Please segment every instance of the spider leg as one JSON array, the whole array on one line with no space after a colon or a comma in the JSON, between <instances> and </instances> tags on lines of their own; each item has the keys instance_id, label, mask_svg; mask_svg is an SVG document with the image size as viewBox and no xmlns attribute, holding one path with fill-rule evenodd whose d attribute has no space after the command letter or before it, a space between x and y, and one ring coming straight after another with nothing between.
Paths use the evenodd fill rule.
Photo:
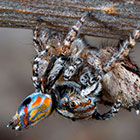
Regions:
<instances>
[{"instance_id":1,"label":"spider leg","mask_svg":"<svg viewBox=\"0 0 140 140\"><path fill-rule=\"evenodd\" d=\"M50 34L46 31L45 30L42 34L41 31L41 27L40 29L41 23L44 21L41 19L40 18L37 22L37 24L34 30L33 31L33 41L36 52L39 53L45 49L48 37L48 34Z\"/></svg>"},{"instance_id":2,"label":"spider leg","mask_svg":"<svg viewBox=\"0 0 140 140\"><path fill-rule=\"evenodd\" d=\"M50 33L50 31L46 30L44 30L41 35L40 39L44 48L46 48L48 39L49 39Z\"/></svg>"},{"instance_id":3,"label":"spider leg","mask_svg":"<svg viewBox=\"0 0 140 140\"><path fill-rule=\"evenodd\" d=\"M78 22L75 22L77 23L73 26L72 27L68 33L66 37L63 42L63 49L62 47L63 50L63 54L68 55L69 55L70 52L69 52L71 48L70 48L72 43L76 38L78 35L81 28L85 21L89 18L91 13L89 12L87 13L83 16L81 18Z\"/></svg>"},{"instance_id":4,"label":"spider leg","mask_svg":"<svg viewBox=\"0 0 140 140\"><path fill-rule=\"evenodd\" d=\"M98 71L98 69L95 73L94 76L96 80L97 81L99 82L103 77L106 73L107 73L114 67L117 62L127 56L132 48L134 47L137 41L140 37L140 30L137 30L137 29L133 31L132 35L130 35L129 39L125 40L122 44L121 46L120 44L120 48L118 52L114 53L112 57L110 58L106 64L102 69L102 71Z\"/></svg>"},{"instance_id":5,"label":"spider leg","mask_svg":"<svg viewBox=\"0 0 140 140\"><path fill-rule=\"evenodd\" d=\"M58 56L60 57L55 56L53 57L52 57L44 74L41 78L41 89L43 93L45 93L51 89L56 81L57 79L58 81L58 79L62 73L65 66L65 62L69 60L70 59L66 56Z\"/></svg>"},{"instance_id":6,"label":"spider leg","mask_svg":"<svg viewBox=\"0 0 140 140\"><path fill-rule=\"evenodd\" d=\"M111 117L112 117L119 112L121 104L121 102L119 100L115 103L114 104L111 109L111 110L106 113L102 114L102 115L97 112L97 111L93 114L93 118L94 118L98 120L106 120L110 118Z\"/></svg>"},{"instance_id":7,"label":"spider leg","mask_svg":"<svg viewBox=\"0 0 140 140\"><path fill-rule=\"evenodd\" d=\"M64 72L63 75L64 80L68 80L71 79L71 78L76 72L78 68L82 65L83 61L81 58L77 58L73 60L75 61L71 63L73 64L69 66L68 66Z\"/></svg>"},{"instance_id":8,"label":"spider leg","mask_svg":"<svg viewBox=\"0 0 140 140\"><path fill-rule=\"evenodd\" d=\"M136 114L139 115L140 113L140 103L138 102L135 106L134 108L136 109Z\"/></svg>"},{"instance_id":9,"label":"spider leg","mask_svg":"<svg viewBox=\"0 0 140 140\"><path fill-rule=\"evenodd\" d=\"M117 61L122 59L128 55L130 51L135 45L137 41L140 37L140 30L137 30L137 29L133 31L132 35L130 35L129 39L125 40L120 47L119 51L116 53L114 53L114 54L111 58L107 63L103 69L103 72L106 73L109 71L110 71L111 68L114 67L114 66Z\"/></svg>"}]
</instances>

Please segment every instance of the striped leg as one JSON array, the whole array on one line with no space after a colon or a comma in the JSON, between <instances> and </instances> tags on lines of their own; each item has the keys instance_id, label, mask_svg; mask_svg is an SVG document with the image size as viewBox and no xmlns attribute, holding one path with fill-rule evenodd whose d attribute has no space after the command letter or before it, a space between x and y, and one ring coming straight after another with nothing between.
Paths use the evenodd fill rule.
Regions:
<instances>
[{"instance_id":1,"label":"striped leg","mask_svg":"<svg viewBox=\"0 0 140 140\"><path fill-rule=\"evenodd\" d=\"M48 37L49 35L47 34L50 34L46 31L45 30L42 34L41 32L41 28L40 27L42 22L43 22L41 19L36 22L38 22L34 30L33 31L33 41L35 48L36 52L38 53L44 50L46 46Z\"/></svg>"},{"instance_id":2,"label":"striped leg","mask_svg":"<svg viewBox=\"0 0 140 140\"><path fill-rule=\"evenodd\" d=\"M98 71L98 69L95 73L94 76L96 80L97 83L97 81L99 82L103 77L106 73L107 73L115 66L116 62L117 62L127 56L132 48L134 47L137 41L140 37L140 30L136 30L138 29L134 30L132 34L129 38L130 39L125 40L122 44L121 46L120 44L120 48L118 52L114 53L114 55L108 60L107 64L103 67L102 71Z\"/></svg>"},{"instance_id":3,"label":"striped leg","mask_svg":"<svg viewBox=\"0 0 140 140\"><path fill-rule=\"evenodd\" d=\"M73 61L72 64L66 68L63 74L64 81L65 80L70 80L72 76L76 73L77 69L82 65L83 61L81 58L78 58L74 59L74 63Z\"/></svg>"},{"instance_id":4,"label":"striped leg","mask_svg":"<svg viewBox=\"0 0 140 140\"><path fill-rule=\"evenodd\" d=\"M49 39L50 35L50 31L46 30L44 30L41 34L41 35L40 39L43 46L43 48L45 48L46 50L47 43Z\"/></svg>"},{"instance_id":5,"label":"striped leg","mask_svg":"<svg viewBox=\"0 0 140 140\"><path fill-rule=\"evenodd\" d=\"M41 81L41 89L43 93L45 93L49 91L53 86L62 73L65 66L65 62L69 60L70 59L66 56L61 56L57 57L55 56L53 57L52 57L44 74L43 76L42 74Z\"/></svg>"},{"instance_id":6,"label":"striped leg","mask_svg":"<svg viewBox=\"0 0 140 140\"><path fill-rule=\"evenodd\" d=\"M110 70L115 64L118 60L120 60L128 55L130 51L135 45L137 41L140 37L140 30L137 30L137 29L133 31L132 35L130 35L129 39L125 40L122 44L121 46L120 44L120 48L118 52L114 54L108 62L103 69L103 72L107 73L109 70L110 72Z\"/></svg>"},{"instance_id":7,"label":"striped leg","mask_svg":"<svg viewBox=\"0 0 140 140\"><path fill-rule=\"evenodd\" d=\"M106 113L105 113L101 115L97 112L94 114L93 113L93 118L97 119L98 120L106 120L110 118L110 117L114 117L116 113L117 114L119 112L121 104L121 101L119 100L115 103L114 104L111 109L111 110Z\"/></svg>"},{"instance_id":8,"label":"striped leg","mask_svg":"<svg viewBox=\"0 0 140 140\"><path fill-rule=\"evenodd\" d=\"M81 28L85 21L89 18L91 13L89 12L87 13L83 16L81 18L77 23L73 26L72 27L68 33L65 39L64 38L63 47L63 54L68 55L69 55L70 52L69 52L72 42L76 39Z\"/></svg>"}]
</instances>

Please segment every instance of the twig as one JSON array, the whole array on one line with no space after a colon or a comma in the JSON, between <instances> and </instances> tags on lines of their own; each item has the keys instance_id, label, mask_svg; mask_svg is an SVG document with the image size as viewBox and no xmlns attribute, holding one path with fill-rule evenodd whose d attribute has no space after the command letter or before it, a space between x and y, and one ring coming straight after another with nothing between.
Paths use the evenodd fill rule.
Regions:
<instances>
[{"instance_id":1,"label":"twig","mask_svg":"<svg viewBox=\"0 0 140 140\"><path fill-rule=\"evenodd\" d=\"M75 1L67 0L0 0L0 27L21 28L29 29L33 29L35 25L38 18L41 18L46 21L43 27L58 31L66 31L82 16L84 12L89 11L93 11L93 16L85 25L81 33L81 34L94 36L98 37L113 38L123 38L136 27L140 26L140 2L133 0L73 0Z\"/></svg>"}]
</instances>

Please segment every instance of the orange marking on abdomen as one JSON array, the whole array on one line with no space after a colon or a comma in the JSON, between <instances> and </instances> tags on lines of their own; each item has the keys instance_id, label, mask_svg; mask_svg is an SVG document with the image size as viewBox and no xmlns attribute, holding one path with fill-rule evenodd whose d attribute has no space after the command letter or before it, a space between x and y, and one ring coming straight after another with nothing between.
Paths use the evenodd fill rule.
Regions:
<instances>
[{"instance_id":1,"label":"orange marking on abdomen","mask_svg":"<svg viewBox=\"0 0 140 140\"><path fill-rule=\"evenodd\" d=\"M42 99L42 97L38 96L36 100L32 105L32 107L39 105Z\"/></svg>"},{"instance_id":2,"label":"orange marking on abdomen","mask_svg":"<svg viewBox=\"0 0 140 140\"><path fill-rule=\"evenodd\" d=\"M51 100L50 98L46 97L44 100L44 104L48 107L49 107Z\"/></svg>"},{"instance_id":3,"label":"orange marking on abdomen","mask_svg":"<svg viewBox=\"0 0 140 140\"><path fill-rule=\"evenodd\" d=\"M28 110L27 106L25 106L24 111L25 114L24 119L25 128L28 129L29 128L28 125L27 117L28 113L27 114Z\"/></svg>"},{"instance_id":4,"label":"orange marking on abdomen","mask_svg":"<svg viewBox=\"0 0 140 140\"><path fill-rule=\"evenodd\" d=\"M49 99L47 96L44 100L44 103L47 103Z\"/></svg>"}]
</instances>

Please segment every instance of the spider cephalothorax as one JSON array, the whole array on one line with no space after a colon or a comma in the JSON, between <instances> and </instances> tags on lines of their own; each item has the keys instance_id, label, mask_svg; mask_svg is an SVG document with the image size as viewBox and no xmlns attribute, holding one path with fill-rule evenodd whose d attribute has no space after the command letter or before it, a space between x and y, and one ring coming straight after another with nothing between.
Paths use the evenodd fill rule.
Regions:
<instances>
[{"instance_id":1,"label":"spider cephalothorax","mask_svg":"<svg viewBox=\"0 0 140 140\"><path fill-rule=\"evenodd\" d=\"M134 108L139 112L140 92L139 85L140 77L139 70L137 66L131 62L128 56L130 50L135 46L136 40L138 40L140 35L140 30L135 30L128 40L124 41L120 46L118 50L111 47L106 47L99 50L98 51L93 48L89 47L79 38L77 38L79 32L83 24L88 18L92 14L89 12L82 17L70 30L63 42L62 35L55 33L49 33L44 31L41 35L40 32L40 20L34 31L34 39L33 39L37 55L34 60L33 65L33 74L32 79L35 87L35 91L40 93L43 96L48 96L52 99L53 106L59 113L68 118L73 119L71 120L93 118L103 120L108 118L112 116L119 111L120 106L127 108L127 109ZM97 110L97 104L106 102L102 98L104 91L110 96L114 104L111 108L109 112L100 115ZM14 129L18 128L18 125L23 123L24 124L22 129L26 127L24 120L18 118L26 118L26 116L30 115L30 111L22 111L21 116L18 111L18 117L14 117L12 122L8 125ZM32 116L36 121L33 122L33 124L46 117L52 112L47 110L46 114L41 119L36 116ZM26 106L22 103L18 110L21 110ZM33 99L26 108L31 109L30 107L33 102ZM28 97L36 96L36 94L32 94ZM30 126L30 118L29 121L27 126ZM43 112L44 112L45 108L41 108ZM18 119L18 123L16 123Z\"/></svg>"}]
</instances>

